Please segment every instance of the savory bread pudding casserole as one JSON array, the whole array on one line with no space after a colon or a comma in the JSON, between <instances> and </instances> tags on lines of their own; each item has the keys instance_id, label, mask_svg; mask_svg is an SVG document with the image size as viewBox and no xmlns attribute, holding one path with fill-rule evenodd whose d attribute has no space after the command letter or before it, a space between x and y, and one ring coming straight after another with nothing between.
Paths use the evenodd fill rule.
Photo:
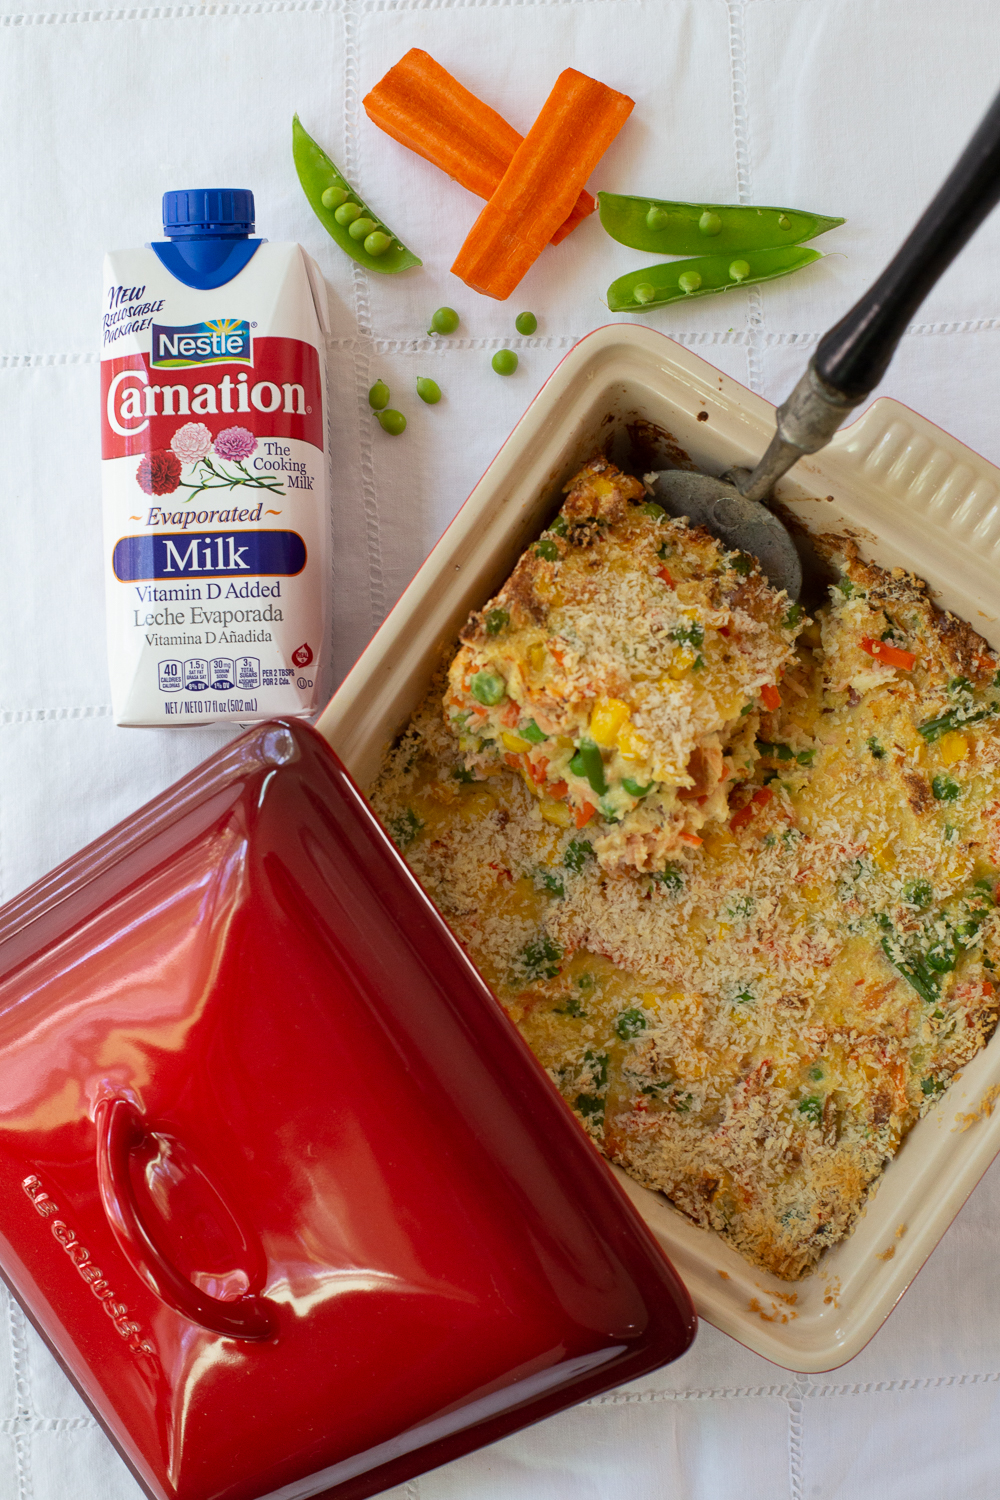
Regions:
<instances>
[{"instance_id":1,"label":"savory bread pudding casserole","mask_svg":"<svg viewBox=\"0 0 1000 1500\"><path fill-rule=\"evenodd\" d=\"M936 610L919 578L863 563L852 543L830 537L821 544L840 576L814 622L772 589L754 561L649 505L642 486L598 457L569 485L566 505L498 594L466 624L458 652L385 760L371 800L400 849L577 1115L609 1158L765 1269L790 1280L811 1271L823 1250L848 1232L906 1131L992 1035L1000 1006L994 974L1000 943L995 891L1000 865L1000 692L996 654L966 624Z\"/></svg>"}]
</instances>

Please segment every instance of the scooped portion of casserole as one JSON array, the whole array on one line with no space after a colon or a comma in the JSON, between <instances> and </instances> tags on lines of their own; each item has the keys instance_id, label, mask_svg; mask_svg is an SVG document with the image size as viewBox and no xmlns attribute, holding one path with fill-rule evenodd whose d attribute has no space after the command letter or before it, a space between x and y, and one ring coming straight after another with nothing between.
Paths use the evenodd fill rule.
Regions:
<instances>
[{"instance_id":1,"label":"scooped portion of casserole","mask_svg":"<svg viewBox=\"0 0 1000 1500\"><path fill-rule=\"evenodd\" d=\"M865 564L852 544L832 539L826 547L840 574L828 601L801 633L782 680L780 706L753 716L757 740L727 809L717 800L701 825L701 843L681 845L661 868L603 867L598 854L608 826L594 817L581 829L555 824L527 780L483 756L473 774L440 710L443 673L384 766L372 802L404 855L579 1118L608 1157L707 1230L715 1230L749 1260L785 1279L801 1277L851 1229L886 1165L919 1115L947 1104L948 1085L988 1041L997 1023L1000 952L1000 679L996 654L969 626L934 608L920 579Z\"/></svg>"},{"instance_id":2,"label":"scooped portion of casserole","mask_svg":"<svg viewBox=\"0 0 1000 1500\"><path fill-rule=\"evenodd\" d=\"M461 631L462 646L451 665L445 707L468 772L481 779L503 763L520 773L540 802L541 816L554 827L595 827L594 851L602 866L660 870L678 846L697 847L703 825L725 815L731 792L752 770L759 709L780 703L778 684L802 625L802 611L771 587L752 558L727 551L704 530L694 530L646 500L643 484L597 456L567 485L567 500L545 534L523 554L502 590Z\"/></svg>"}]
</instances>

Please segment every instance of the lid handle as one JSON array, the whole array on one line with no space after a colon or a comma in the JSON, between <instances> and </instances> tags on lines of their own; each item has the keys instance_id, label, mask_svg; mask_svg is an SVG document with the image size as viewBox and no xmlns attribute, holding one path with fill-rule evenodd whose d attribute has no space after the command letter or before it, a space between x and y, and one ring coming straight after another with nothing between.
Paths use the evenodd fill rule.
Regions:
<instances>
[{"instance_id":1,"label":"lid handle","mask_svg":"<svg viewBox=\"0 0 1000 1500\"><path fill-rule=\"evenodd\" d=\"M103 1207L120 1248L143 1281L166 1305L207 1330L230 1337L248 1340L272 1339L277 1332L266 1300L250 1293L228 1302L203 1293L166 1258L141 1218L131 1180L129 1161L131 1151L146 1139L147 1127L141 1114L127 1098L102 1098L95 1113L98 1137L97 1152L97 1176Z\"/></svg>"}]
</instances>

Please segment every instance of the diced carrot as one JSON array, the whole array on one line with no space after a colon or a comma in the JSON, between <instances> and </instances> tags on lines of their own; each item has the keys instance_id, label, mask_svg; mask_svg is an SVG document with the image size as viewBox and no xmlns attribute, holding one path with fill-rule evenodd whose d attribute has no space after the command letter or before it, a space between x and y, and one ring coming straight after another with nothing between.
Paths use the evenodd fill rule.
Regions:
<instances>
[{"instance_id":1,"label":"diced carrot","mask_svg":"<svg viewBox=\"0 0 1000 1500\"><path fill-rule=\"evenodd\" d=\"M584 184L634 108L632 99L571 68L560 73L552 92L462 246L451 270L473 289L501 301L509 297L571 211Z\"/></svg>"},{"instance_id":2,"label":"diced carrot","mask_svg":"<svg viewBox=\"0 0 1000 1500\"><path fill-rule=\"evenodd\" d=\"M513 727L519 722L520 716L520 709L517 703L511 700L504 708L499 715L500 722L509 727Z\"/></svg>"},{"instance_id":3,"label":"diced carrot","mask_svg":"<svg viewBox=\"0 0 1000 1500\"><path fill-rule=\"evenodd\" d=\"M534 781L538 784L544 782L547 768L549 763L547 758L541 756L536 762L532 762L529 758L528 765L529 773Z\"/></svg>"},{"instance_id":4,"label":"diced carrot","mask_svg":"<svg viewBox=\"0 0 1000 1500\"><path fill-rule=\"evenodd\" d=\"M577 829L583 828L590 820L596 811L595 807L588 803L584 803L583 805L575 810L575 825Z\"/></svg>"},{"instance_id":5,"label":"diced carrot","mask_svg":"<svg viewBox=\"0 0 1000 1500\"><path fill-rule=\"evenodd\" d=\"M762 787L755 791L752 798L752 802L760 806L765 805L772 800L773 794L769 787Z\"/></svg>"},{"instance_id":6,"label":"diced carrot","mask_svg":"<svg viewBox=\"0 0 1000 1500\"><path fill-rule=\"evenodd\" d=\"M760 689L760 698L767 710L773 712L781 706L782 699L779 691L777 687L773 685L767 684Z\"/></svg>"},{"instance_id":7,"label":"diced carrot","mask_svg":"<svg viewBox=\"0 0 1000 1500\"><path fill-rule=\"evenodd\" d=\"M519 770L521 766L521 756L509 752L504 754L504 760L512 769Z\"/></svg>"},{"instance_id":8,"label":"diced carrot","mask_svg":"<svg viewBox=\"0 0 1000 1500\"><path fill-rule=\"evenodd\" d=\"M668 587L675 588L675 581L666 567L662 567L657 570L657 575L666 583Z\"/></svg>"},{"instance_id":9,"label":"diced carrot","mask_svg":"<svg viewBox=\"0 0 1000 1500\"><path fill-rule=\"evenodd\" d=\"M551 796L556 800L562 799L567 795L568 789L568 785L564 780L560 780L552 785L549 789Z\"/></svg>"},{"instance_id":10,"label":"diced carrot","mask_svg":"<svg viewBox=\"0 0 1000 1500\"><path fill-rule=\"evenodd\" d=\"M678 836L679 841L684 843L692 847L698 847L702 845L703 841L700 837L694 834L686 832L680 832Z\"/></svg>"},{"instance_id":11,"label":"diced carrot","mask_svg":"<svg viewBox=\"0 0 1000 1500\"><path fill-rule=\"evenodd\" d=\"M903 650L883 641L877 641L867 637L863 637L860 643L861 649L875 659L889 666L906 671L912 671L917 658L915 653Z\"/></svg>"},{"instance_id":12,"label":"diced carrot","mask_svg":"<svg viewBox=\"0 0 1000 1500\"><path fill-rule=\"evenodd\" d=\"M393 138L438 167L465 188L484 199L492 197L523 137L490 107L477 98L422 49L411 48L363 100L364 109L373 123ZM595 199L582 190L567 218L551 237L556 245L595 210Z\"/></svg>"}]
</instances>

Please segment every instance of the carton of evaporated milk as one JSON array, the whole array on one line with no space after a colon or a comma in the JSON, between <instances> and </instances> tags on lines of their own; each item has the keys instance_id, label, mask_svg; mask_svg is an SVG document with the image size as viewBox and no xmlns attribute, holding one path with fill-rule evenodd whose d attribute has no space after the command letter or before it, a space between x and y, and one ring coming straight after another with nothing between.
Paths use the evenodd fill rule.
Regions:
<instances>
[{"instance_id":1,"label":"carton of evaporated milk","mask_svg":"<svg viewBox=\"0 0 1000 1500\"><path fill-rule=\"evenodd\" d=\"M224 189L166 193L163 202L165 241L107 256L105 266L102 362L103 487L109 657L115 722L129 726L177 726L311 714L317 707L328 620L329 585L325 365L326 298L320 272L300 246L254 239L254 198L249 191Z\"/></svg>"}]
</instances>

